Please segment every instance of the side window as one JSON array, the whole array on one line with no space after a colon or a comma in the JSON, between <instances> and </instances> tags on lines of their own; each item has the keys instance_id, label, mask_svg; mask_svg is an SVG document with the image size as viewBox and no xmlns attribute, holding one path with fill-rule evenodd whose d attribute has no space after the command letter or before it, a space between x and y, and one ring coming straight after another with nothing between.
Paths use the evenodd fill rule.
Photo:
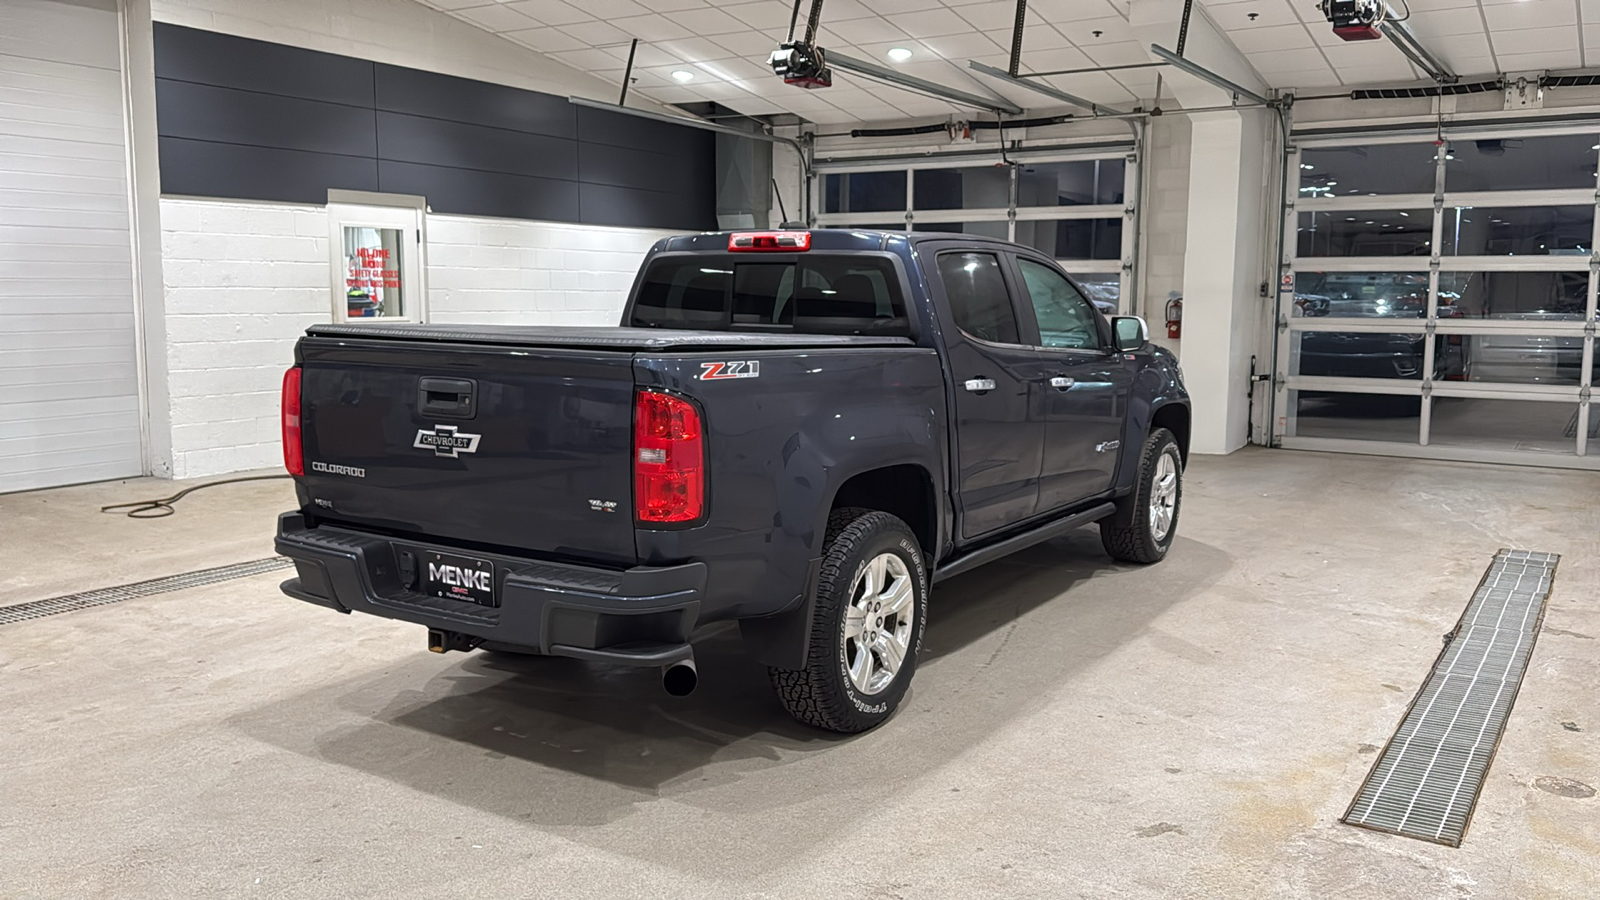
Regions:
<instances>
[{"instance_id":1,"label":"side window","mask_svg":"<svg viewBox=\"0 0 1600 900\"><path fill-rule=\"evenodd\" d=\"M1099 349L1101 344L1097 321L1093 307L1071 283L1053 269L1036 261L1018 257L1018 263L1027 292L1036 316L1042 346L1050 348L1079 349Z\"/></svg>"},{"instance_id":2,"label":"side window","mask_svg":"<svg viewBox=\"0 0 1600 900\"><path fill-rule=\"evenodd\" d=\"M969 336L991 342L1013 344L1019 343L1019 329L1001 271L998 257L992 253L955 252L938 255L937 265L954 318L959 328Z\"/></svg>"}]
</instances>

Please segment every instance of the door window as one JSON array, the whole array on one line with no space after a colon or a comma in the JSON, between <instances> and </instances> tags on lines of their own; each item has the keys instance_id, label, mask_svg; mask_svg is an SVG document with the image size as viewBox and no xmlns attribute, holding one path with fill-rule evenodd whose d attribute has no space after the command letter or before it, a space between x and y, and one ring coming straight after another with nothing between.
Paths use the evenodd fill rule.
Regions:
<instances>
[{"instance_id":1,"label":"door window","mask_svg":"<svg viewBox=\"0 0 1600 900\"><path fill-rule=\"evenodd\" d=\"M1019 258L1018 263L1028 295L1036 316L1042 347L1099 350L1101 345L1098 323L1092 306L1068 280L1051 268L1034 260Z\"/></svg>"},{"instance_id":2,"label":"door window","mask_svg":"<svg viewBox=\"0 0 1600 900\"><path fill-rule=\"evenodd\" d=\"M998 257L992 253L956 252L938 256L938 268L956 324L965 334L978 339L996 343L1017 344L1020 340L1016 318L1001 271Z\"/></svg>"}]
</instances>

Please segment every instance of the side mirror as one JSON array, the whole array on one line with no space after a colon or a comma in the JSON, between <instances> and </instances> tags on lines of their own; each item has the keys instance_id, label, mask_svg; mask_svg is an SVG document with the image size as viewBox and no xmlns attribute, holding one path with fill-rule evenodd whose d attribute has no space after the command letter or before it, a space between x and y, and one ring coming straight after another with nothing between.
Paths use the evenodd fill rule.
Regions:
<instances>
[{"instance_id":1,"label":"side mirror","mask_svg":"<svg viewBox=\"0 0 1600 900\"><path fill-rule=\"evenodd\" d=\"M1149 340L1148 327L1144 319L1136 316L1120 316L1112 319L1116 351L1121 352L1135 352L1145 347Z\"/></svg>"}]
</instances>

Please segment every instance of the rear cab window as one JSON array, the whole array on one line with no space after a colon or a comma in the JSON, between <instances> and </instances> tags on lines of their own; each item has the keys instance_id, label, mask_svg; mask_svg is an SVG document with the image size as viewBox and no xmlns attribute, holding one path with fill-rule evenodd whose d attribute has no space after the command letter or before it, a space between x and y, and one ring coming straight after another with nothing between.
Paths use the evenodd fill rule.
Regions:
<instances>
[{"instance_id":1,"label":"rear cab window","mask_svg":"<svg viewBox=\"0 0 1600 900\"><path fill-rule=\"evenodd\" d=\"M641 280L628 325L635 327L740 331L908 336L911 330L898 275L890 259L856 255L796 255L785 258L749 259L747 255L696 254L655 259Z\"/></svg>"}]
</instances>

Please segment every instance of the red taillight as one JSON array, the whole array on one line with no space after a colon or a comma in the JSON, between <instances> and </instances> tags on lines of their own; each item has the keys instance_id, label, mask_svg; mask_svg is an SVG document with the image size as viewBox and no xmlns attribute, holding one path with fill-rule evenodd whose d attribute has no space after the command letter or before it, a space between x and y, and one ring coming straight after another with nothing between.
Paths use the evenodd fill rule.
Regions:
<instances>
[{"instance_id":1,"label":"red taillight","mask_svg":"<svg viewBox=\"0 0 1600 900\"><path fill-rule=\"evenodd\" d=\"M297 366L287 370L283 378L281 399L282 441L285 467L291 475L304 476L304 462L301 421L301 368Z\"/></svg>"},{"instance_id":2,"label":"red taillight","mask_svg":"<svg viewBox=\"0 0 1600 900\"><path fill-rule=\"evenodd\" d=\"M807 231L797 232L781 231L777 232L751 232L730 234L728 246L728 250L738 252L765 251L783 252L788 251L808 251L811 240L811 233Z\"/></svg>"},{"instance_id":3,"label":"red taillight","mask_svg":"<svg viewBox=\"0 0 1600 900\"><path fill-rule=\"evenodd\" d=\"M698 410L686 400L665 393L641 391L636 395L634 434L634 484L636 518L640 523L651 524L691 522L703 517L705 502L705 466L702 422Z\"/></svg>"}]
</instances>

